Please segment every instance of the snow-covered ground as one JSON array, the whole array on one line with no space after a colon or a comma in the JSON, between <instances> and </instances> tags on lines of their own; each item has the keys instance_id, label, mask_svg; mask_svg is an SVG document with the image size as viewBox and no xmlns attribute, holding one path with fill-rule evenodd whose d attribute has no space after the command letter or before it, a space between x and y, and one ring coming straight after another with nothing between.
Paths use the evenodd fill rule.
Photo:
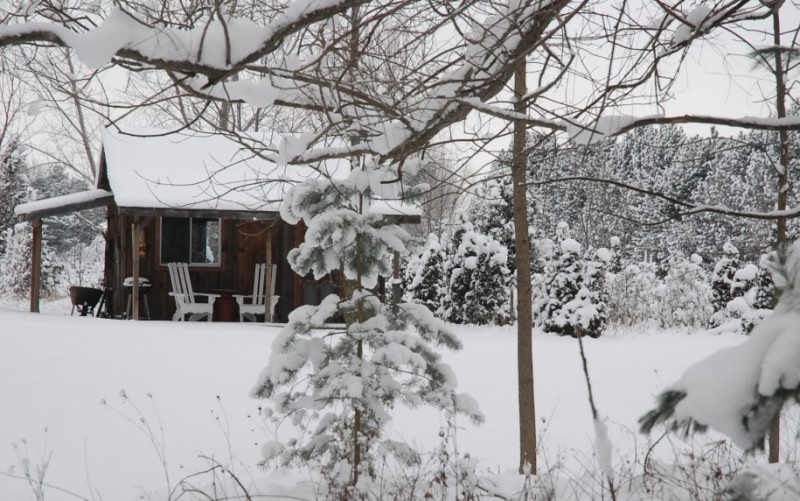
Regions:
<instances>
[{"instance_id":1,"label":"snow-covered ground","mask_svg":"<svg viewBox=\"0 0 800 501\"><path fill-rule=\"evenodd\" d=\"M275 490L296 480L284 474L260 470L254 466L260 458L259 447L273 432L258 416L260 402L247 396L266 360L277 328L254 324L131 322L69 316L69 305L62 302L51 306L40 315L0 306L0 473L23 475L26 460L32 472L46 464L45 482L90 499L122 500L143 498L164 499L168 471L170 485L209 464L202 455L232 464L241 478ZM650 439L637 433L637 419L654 404L653 395L676 379L686 367L716 350L744 342L741 336L656 331L613 333L585 343L596 403L609 425L615 461L630 460ZM461 389L478 399L487 421L480 427L457 421L457 444L460 453L469 452L483 470L501 474L515 471L518 459L515 328L457 327L465 350L444 356L457 373ZM576 340L536 332L534 339L535 378L538 425L549 466L561 460L566 470L592 466L593 424ZM436 447L445 418L428 409L398 409L391 431L426 450ZM0 500L35 499L34 492L26 482L0 474ZM77 499L64 491L47 490L45 499ZM675 438L659 455L674 455L681 442Z\"/></svg>"}]
</instances>

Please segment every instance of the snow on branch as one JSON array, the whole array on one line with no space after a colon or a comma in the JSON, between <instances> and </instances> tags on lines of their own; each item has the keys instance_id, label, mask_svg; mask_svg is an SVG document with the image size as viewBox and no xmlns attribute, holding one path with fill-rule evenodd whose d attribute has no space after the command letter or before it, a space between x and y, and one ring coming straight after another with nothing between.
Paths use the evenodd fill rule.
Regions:
<instances>
[{"instance_id":1,"label":"snow on branch","mask_svg":"<svg viewBox=\"0 0 800 501\"><path fill-rule=\"evenodd\" d=\"M247 19L237 18L210 21L205 25L186 30L149 26L121 9L115 8L99 26L86 32L77 33L61 25L46 23L25 23L0 27L0 47L14 45L45 42L74 49L80 60L89 67L95 68L110 63L114 56L167 70L187 74L202 74L207 76L209 85L241 70L245 65L255 62L279 48L287 36L303 28L366 2L366 0L295 0L278 16L266 25L261 26Z\"/></svg>"},{"instance_id":2,"label":"snow on branch","mask_svg":"<svg viewBox=\"0 0 800 501\"><path fill-rule=\"evenodd\" d=\"M722 350L697 363L686 371L681 378L658 396L657 406L640 419L642 431L646 433L659 423L665 423L671 429L695 430L702 431L709 426L729 436L735 444L747 450L763 448L763 439L770 429L773 419L786 401L800 399L800 337L796 332L800 317L800 243L795 242L773 268L773 276L777 288L783 291L773 314L762 321L753 331L750 337L740 345Z\"/></svg>"},{"instance_id":3,"label":"snow on branch","mask_svg":"<svg viewBox=\"0 0 800 501\"><path fill-rule=\"evenodd\" d=\"M717 204L701 204L693 203L659 191L645 188L616 180L587 176L567 176L539 181L529 182L530 186L539 186L564 182L583 181L614 186L645 195L655 197L684 208L678 215L682 216L703 213L713 213L722 215L749 219L764 220L788 219L800 217L800 207L765 212L736 210L726 206ZM665 221L661 221L647 224L660 224Z\"/></svg>"}]
</instances>

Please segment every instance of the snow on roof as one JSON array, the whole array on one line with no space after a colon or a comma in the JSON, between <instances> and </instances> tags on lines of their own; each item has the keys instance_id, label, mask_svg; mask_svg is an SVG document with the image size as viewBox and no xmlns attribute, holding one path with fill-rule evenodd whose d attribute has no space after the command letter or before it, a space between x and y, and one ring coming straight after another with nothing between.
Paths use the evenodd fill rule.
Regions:
<instances>
[{"instance_id":1,"label":"snow on roof","mask_svg":"<svg viewBox=\"0 0 800 501\"><path fill-rule=\"evenodd\" d=\"M107 128L102 135L108 181L117 206L124 208L138 208L231 211L249 211L278 212L286 190L296 183L321 176L344 179L350 171L350 162L346 159L329 159L310 165L292 165L278 164L257 155L235 140L220 134L185 131L169 133L155 129L130 130L123 133ZM420 214L419 209L393 200L373 201L372 211L387 215L416 216ZM272 156L277 151L279 158L288 156L285 151L292 146L291 136L276 134L271 138L259 138L260 143L268 145ZM301 135L296 140L305 144Z\"/></svg>"},{"instance_id":2,"label":"snow on roof","mask_svg":"<svg viewBox=\"0 0 800 501\"><path fill-rule=\"evenodd\" d=\"M113 195L108 191L100 189L93 189L85 191L41 200L32 201L17 205L14 209L15 215L25 220L35 219L70 212L79 208L88 208L97 207L108 203Z\"/></svg>"},{"instance_id":3,"label":"snow on roof","mask_svg":"<svg viewBox=\"0 0 800 501\"><path fill-rule=\"evenodd\" d=\"M278 212L285 190L293 184L308 178L323 175L341 177L349 171L349 161L337 159L320 162L317 169L304 165L278 165L260 157L234 140L220 134L202 133L188 131L171 133L153 129L141 129L124 133L106 129L103 135L103 147L109 184L117 206L129 208L160 208L235 211L245 210Z\"/></svg>"}]
</instances>

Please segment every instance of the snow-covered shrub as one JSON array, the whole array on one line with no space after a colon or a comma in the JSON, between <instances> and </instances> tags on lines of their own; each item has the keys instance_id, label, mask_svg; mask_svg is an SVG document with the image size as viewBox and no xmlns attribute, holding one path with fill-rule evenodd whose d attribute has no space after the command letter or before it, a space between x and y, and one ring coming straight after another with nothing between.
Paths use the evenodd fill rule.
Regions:
<instances>
[{"instance_id":1,"label":"snow-covered shrub","mask_svg":"<svg viewBox=\"0 0 800 501\"><path fill-rule=\"evenodd\" d=\"M727 303L724 309L715 313L712 317L712 324L726 331L738 332L744 334L750 334L756 325L771 313L767 290L772 288L772 280L764 275L771 274L769 270L752 264L745 264L742 268L738 269L733 275L731 286L733 298ZM768 262L764 261L765 267Z\"/></svg>"},{"instance_id":2,"label":"snow-covered shrub","mask_svg":"<svg viewBox=\"0 0 800 501\"><path fill-rule=\"evenodd\" d=\"M505 265L513 276L516 270L515 258L516 254L513 215L513 187L510 172L506 171L495 171L496 174L505 174L499 177L485 180L478 185L476 197L468 211L468 219L473 225L475 231L488 236L502 244L507 250L507 261Z\"/></svg>"},{"instance_id":3,"label":"snow-covered shrub","mask_svg":"<svg viewBox=\"0 0 800 501\"><path fill-rule=\"evenodd\" d=\"M571 238L564 238L556 249L541 278L536 281L540 288L534 298L534 310L537 323L544 331L577 337L585 335L598 338L604 329L607 316L605 303L601 303L599 293L590 289L592 282L591 273L604 273L604 266L595 262L588 268L581 256L581 245ZM602 281L595 277L596 284L602 287Z\"/></svg>"},{"instance_id":4,"label":"snow-covered shrub","mask_svg":"<svg viewBox=\"0 0 800 501\"><path fill-rule=\"evenodd\" d=\"M772 422L786 401L800 401L800 338L797 334L797 326L800 322L800 243L795 241L778 263L773 276L776 286L783 291L773 313L755 327L750 337L742 344L721 350L690 367L681 378L658 396L656 407L641 418L642 430L647 433L658 423L666 422L671 429L696 430L701 431L710 426L729 436L737 446L750 450L763 447L764 438L771 428Z\"/></svg>"},{"instance_id":5,"label":"snow-covered shrub","mask_svg":"<svg viewBox=\"0 0 800 501\"><path fill-rule=\"evenodd\" d=\"M610 248L609 250L611 254L610 260L608 268L609 272L614 273L618 273L623 270L622 259L623 249L619 237L614 236L610 238Z\"/></svg>"},{"instance_id":6,"label":"snow-covered shrub","mask_svg":"<svg viewBox=\"0 0 800 501\"><path fill-rule=\"evenodd\" d=\"M662 327L680 327L703 328L707 326L713 311L712 302L712 294L707 275L701 266L702 258L696 254L692 254L689 259L679 255L674 255L669 259L667 273L659 295L659 317Z\"/></svg>"},{"instance_id":7,"label":"snow-covered shrub","mask_svg":"<svg viewBox=\"0 0 800 501\"><path fill-rule=\"evenodd\" d=\"M658 318L658 300L657 291L660 283L653 262L627 265L621 272L609 274L606 281L608 293L609 309L609 324L624 326L645 325Z\"/></svg>"},{"instance_id":8,"label":"snow-covered shrub","mask_svg":"<svg viewBox=\"0 0 800 501\"><path fill-rule=\"evenodd\" d=\"M776 262L776 253L771 253L760 256L758 267L758 271L754 286L754 293L752 301L753 309L770 310L774 308L777 298L774 282L772 276L772 269Z\"/></svg>"},{"instance_id":9,"label":"snow-covered shrub","mask_svg":"<svg viewBox=\"0 0 800 501\"><path fill-rule=\"evenodd\" d=\"M500 325L508 323L511 317L510 290L509 283L510 271L506 268L507 250L501 243L489 236L476 232L470 223L463 223L462 230L456 233L457 243L455 254L451 257L447 267L449 271L448 290L446 297L442 304L442 318L452 323L485 325L490 324Z\"/></svg>"},{"instance_id":10,"label":"snow-covered shrub","mask_svg":"<svg viewBox=\"0 0 800 501\"><path fill-rule=\"evenodd\" d=\"M19 223L12 229L6 230L4 239L6 243L5 248L0 258L0 295L16 299L23 299L29 296L31 291L32 269L32 252L33 232L29 223ZM45 240L42 245L41 280L41 296L47 298L66 291L64 269Z\"/></svg>"},{"instance_id":11,"label":"snow-covered shrub","mask_svg":"<svg viewBox=\"0 0 800 501\"><path fill-rule=\"evenodd\" d=\"M77 246L67 252L62 257L67 282L71 285L75 285L89 287L102 287L104 276L105 250L106 243L104 235L98 235L88 246Z\"/></svg>"},{"instance_id":12,"label":"snow-covered shrub","mask_svg":"<svg viewBox=\"0 0 800 501\"><path fill-rule=\"evenodd\" d=\"M421 254L415 257L411 262L409 266L413 271L410 275L406 292L409 301L423 305L434 312L439 310L446 287L444 271L445 254L442 249L437 236L430 233Z\"/></svg>"},{"instance_id":13,"label":"snow-covered shrub","mask_svg":"<svg viewBox=\"0 0 800 501\"><path fill-rule=\"evenodd\" d=\"M13 210L16 205L25 201L28 182L27 178L23 173L25 167L24 148L16 138L12 138L0 153L0 254L4 249L8 229L12 229L17 220Z\"/></svg>"},{"instance_id":14,"label":"snow-covered shrub","mask_svg":"<svg viewBox=\"0 0 800 501\"><path fill-rule=\"evenodd\" d=\"M304 243L289 253L288 260L294 270L302 276L312 272L317 279L337 269L342 271L353 293L348 299L329 294L319 306L303 306L291 312L288 323L273 343L270 357L251 394L272 400L264 413L277 423L287 422L301 429L285 442L273 441L263 446L264 463L273 460L285 465L300 463L314 465L325 480L327 496L339 499L363 498L372 490L383 458L390 454L402 462L409 447L384 435L391 408L400 403L411 406L425 405L465 414L478 422L482 418L473 399L455 392L455 377L440 358L437 348L460 349L460 341L425 306L401 302L394 313L371 290L381 276L389 273L394 253L407 254L411 236L399 226L387 223L384 217L369 210L369 201L385 178L397 179L397 172L379 166L366 166L361 170L354 170L346 180L311 179L289 191L281 207L282 218L293 225L303 219L308 228ZM347 320L347 327L330 332L319 332L327 320L340 315ZM407 180L413 175L409 161L404 172Z\"/></svg>"},{"instance_id":15,"label":"snow-covered shrub","mask_svg":"<svg viewBox=\"0 0 800 501\"><path fill-rule=\"evenodd\" d=\"M733 276L739 268L738 250L730 242L726 242L723 247L723 257L715 264L711 279L712 297L712 304L715 313L723 311L726 307L729 301L735 298L733 286L734 281ZM715 325L719 325L716 320L711 320ZM736 292L740 292L737 288Z\"/></svg>"}]
</instances>

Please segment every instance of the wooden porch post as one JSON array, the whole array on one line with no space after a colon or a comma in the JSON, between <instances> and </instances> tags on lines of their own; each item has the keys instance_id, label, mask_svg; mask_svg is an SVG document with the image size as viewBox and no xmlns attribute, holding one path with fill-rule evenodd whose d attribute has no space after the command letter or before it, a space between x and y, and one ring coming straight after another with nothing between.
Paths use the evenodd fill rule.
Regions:
<instances>
[{"instance_id":1,"label":"wooden porch post","mask_svg":"<svg viewBox=\"0 0 800 501\"><path fill-rule=\"evenodd\" d=\"M273 280L272 273L272 242L273 234L272 225L267 229L266 236L266 273L265 296L265 323L272 321L271 311L272 293L272 289L271 285Z\"/></svg>"},{"instance_id":2,"label":"wooden porch post","mask_svg":"<svg viewBox=\"0 0 800 501\"><path fill-rule=\"evenodd\" d=\"M395 251L393 262L393 276L391 289L392 293L391 307L393 313L397 314L399 309L400 297L402 293L400 277L400 254Z\"/></svg>"},{"instance_id":3,"label":"wooden porch post","mask_svg":"<svg viewBox=\"0 0 800 501\"><path fill-rule=\"evenodd\" d=\"M139 216L134 216L131 226L132 258L132 277L133 281L132 286L132 296L131 300L132 318L135 320L139 320L139 267L140 263L139 254L139 243L138 239L139 229Z\"/></svg>"},{"instance_id":4,"label":"wooden porch post","mask_svg":"<svg viewBox=\"0 0 800 501\"><path fill-rule=\"evenodd\" d=\"M32 246L32 264L31 281L30 304L30 311L37 313L40 311L41 277L42 251L42 223L41 219L35 219L31 221L33 233Z\"/></svg>"}]
</instances>

